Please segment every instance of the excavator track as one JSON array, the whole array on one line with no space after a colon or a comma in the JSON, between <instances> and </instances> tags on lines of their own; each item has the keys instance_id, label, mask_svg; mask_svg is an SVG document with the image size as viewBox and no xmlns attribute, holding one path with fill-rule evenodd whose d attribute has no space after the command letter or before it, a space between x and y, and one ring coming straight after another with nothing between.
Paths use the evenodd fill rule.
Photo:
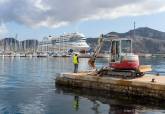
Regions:
<instances>
[{"instance_id":1,"label":"excavator track","mask_svg":"<svg viewBox=\"0 0 165 114\"><path fill-rule=\"evenodd\" d=\"M126 79L131 79L143 76L145 74L136 71L134 70L121 70L107 69L102 69L97 72L99 76L112 77Z\"/></svg>"}]
</instances>

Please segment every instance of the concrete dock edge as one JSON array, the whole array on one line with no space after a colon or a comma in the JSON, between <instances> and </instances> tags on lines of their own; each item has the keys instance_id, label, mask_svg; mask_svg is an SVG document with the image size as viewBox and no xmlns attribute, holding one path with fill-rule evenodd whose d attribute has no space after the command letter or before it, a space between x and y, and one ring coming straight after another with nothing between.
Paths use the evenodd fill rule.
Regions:
<instances>
[{"instance_id":1,"label":"concrete dock edge","mask_svg":"<svg viewBox=\"0 0 165 114\"><path fill-rule=\"evenodd\" d=\"M157 76L145 77L145 76L138 79L122 79L109 77L105 77L91 76L87 74L83 73L84 74L78 73L79 74L69 73L65 73L67 74L62 74L56 78L56 84L70 87L87 88L101 90L111 91L123 93L133 95L140 96L151 97L165 100L165 82L164 83L156 82L154 83L150 81L153 78L158 79L156 80L162 79L160 80L164 79L165 80L165 77L155 77Z\"/></svg>"}]
</instances>

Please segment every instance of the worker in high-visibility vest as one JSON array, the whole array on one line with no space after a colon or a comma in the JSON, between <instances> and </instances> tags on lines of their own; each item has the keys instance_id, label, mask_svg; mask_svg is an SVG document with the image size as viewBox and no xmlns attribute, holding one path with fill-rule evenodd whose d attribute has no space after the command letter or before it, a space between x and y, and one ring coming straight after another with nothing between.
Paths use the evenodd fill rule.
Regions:
<instances>
[{"instance_id":1,"label":"worker in high-visibility vest","mask_svg":"<svg viewBox=\"0 0 165 114\"><path fill-rule=\"evenodd\" d=\"M79 61L78 54L75 54L73 57L74 70L74 73L77 73L78 71L78 67Z\"/></svg>"}]
</instances>

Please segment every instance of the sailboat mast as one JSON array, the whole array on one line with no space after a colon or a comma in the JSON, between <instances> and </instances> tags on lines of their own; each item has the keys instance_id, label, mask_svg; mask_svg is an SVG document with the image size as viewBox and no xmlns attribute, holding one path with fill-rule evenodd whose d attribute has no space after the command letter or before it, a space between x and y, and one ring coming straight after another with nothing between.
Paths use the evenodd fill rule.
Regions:
<instances>
[{"instance_id":1,"label":"sailboat mast","mask_svg":"<svg viewBox=\"0 0 165 114\"><path fill-rule=\"evenodd\" d=\"M14 44L14 51L17 52L17 35L16 33Z\"/></svg>"},{"instance_id":2,"label":"sailboat mast","mask_svg":"<svg viewBox=\"0 0 165 114\"><path fill-rule=\"evenodd\" d=\"M134 29L133 34L133 38L135 38L135 32L136 24L134 20Z\"/></svg>"}]
</instances>

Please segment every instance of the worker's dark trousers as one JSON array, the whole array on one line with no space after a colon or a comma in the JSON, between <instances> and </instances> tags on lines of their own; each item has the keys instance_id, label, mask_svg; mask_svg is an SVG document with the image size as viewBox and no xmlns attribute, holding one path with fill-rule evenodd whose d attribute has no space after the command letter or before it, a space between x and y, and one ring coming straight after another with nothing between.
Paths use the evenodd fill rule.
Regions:
<instances>
[{"instance_id":1,"label":"worker's dark trousers","mask_svg":"<svg viewBox=\"0 0 165 114\"><path fill-rule=\"evenodd\" d=\"M77 73L78 71L78 64L74 64L74 73Z\"/></svg>"}]
</instances>

